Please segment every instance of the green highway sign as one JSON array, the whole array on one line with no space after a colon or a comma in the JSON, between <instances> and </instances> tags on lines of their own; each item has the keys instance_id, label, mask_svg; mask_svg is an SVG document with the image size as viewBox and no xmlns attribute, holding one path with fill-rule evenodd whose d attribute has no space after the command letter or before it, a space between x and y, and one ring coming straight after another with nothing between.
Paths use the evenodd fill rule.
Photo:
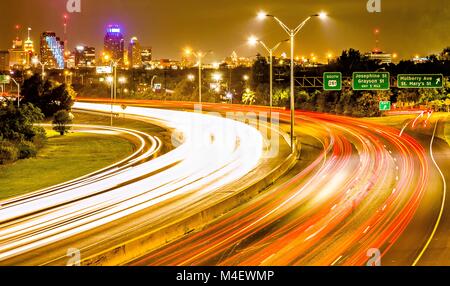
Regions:
<instances>
[{"instance_id":1,"label":"green highway sign","mask_svg":"<svg viewBox=\"0 0 450 286\"><path fill-rule=\"evenodd\" d=\"M442 74L398 74L398 88L443 88L443 82L444 78Z\"/></svg>"},{"instance_id":2,"label":"green highway sign","mask_svg":"<svg viewBox=\"0 0 450 286\"><path fill-rule=\"evenodd\" d=\"M323 75L323 87L325 91L338 91L342 90L342 73L338 72L325 72Z\"/></svg>"},{"instance_id":3,"label":"green highway sign","mask_svg":"<svg viewBox=\"0 0 450 286\"><path fill-rule=\"evenodd\" d=\"M391 109L391 102L389 101L381 101L379 105L379 110L382 111L390 111Z\"/></svg>"},{"instance_id":4,"label":"green highway sign","mask_svg":"<svg viewBox=\"0 0 450 286\"><path fill-rule=\"evenodd\" d=\"M353 75L353 90L390 90L390 72L354 72Z\"/></svg>"},{"instance_id":5,"label":"green highway sign","mask_svg":"<svg viewBox=\"0 0 450 286\"><path fill-rule=\"evenodd\" d=\"M10 76L8 75L0 75L0 84L9 84L10 82Z\"/></svg>"}]
</instances>

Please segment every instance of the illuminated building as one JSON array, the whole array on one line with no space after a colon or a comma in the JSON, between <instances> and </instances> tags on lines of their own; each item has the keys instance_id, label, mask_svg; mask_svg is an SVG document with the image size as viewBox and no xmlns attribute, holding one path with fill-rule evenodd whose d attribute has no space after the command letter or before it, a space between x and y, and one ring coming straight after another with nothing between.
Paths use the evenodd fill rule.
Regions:
<instances>
[{"instance_id":1,"label":"illuminated building","mask_svg":"<svg viewBox=\"0 0 450 286\"><path fill-rule=\"evenodd\" d=\"M249 58L242 57L238 57L237 53L233 51L232 55L231 56L226 58L224 62L225 62L226 65L233 68L241 66L247 67L251 67L253 64L253 60Z\"/></svg>"},{"instance_id":2,"label":"illuminated building","mask_svg":"<svg viewBox=\"0 0 450 286\"><path fill-rule=\"evenodd\" d=\"M27 62L27 54L24 49L23 41L21 39L17 38L13 41L13 45L11 49L9 49L9 66L13 69L22 69L26 66Z\"/></svg>"},{"instance_id":3,"label":"illuminated building","mask_svg":"<svg viewBox=\"0 0 450 286\"><path fill-rule=\"evenodd\" d=\"M129 44L128 53L128 60L131 68L138 68L142 67L142 50L137 38L133 37L130 42Z\"/></svg>"},{"instance_id":4,"label":"illuminated building","mask_svg":"<svg viewBox=\"0 0 450 286\"><path fill-rule=\"evenodd\" d=\"M77 46L74 53L75 55L75 66L80 68L89 67L95 67L96 61L96 50L94 47L82 46Z\"/></svg>"},{"instance_id":5,"label":"illuminated building","mask_svg":"<svg viewBox=\"0 0 450 286\"><path fill-rule=\"evenodd\" d=\"M40 51L41 61L47 68L54 69L64 69L65 63L64 42L59 39L54 32L45 32L41 35L40 44Z\"/></svg>"},{"instance_id":6,"label":"illuminated building","mask_svg":"<svg viewBox=\"0 0 450 286\"><path fill-rule=\"evenodd\" d=\"M122 66L124 64L123 59L124 61L124 37L122 33L121 28L117 25L111 25L107 27L107 32L104 39L104 50L105 54L109 56L111 60L117 61L121 61Z\"/></svg>"},{"instance_id":7,"label":"illuminated building","mask_svg":"<svg viewBox=\"0 0 450 286\"><path fill-rule=\"evenodd\" d=\"M0 71L8 71L9 69L9 52L7 51L0 51Z\"/></svg>"},{"instance_id":8,"label":"illuminated building","mask_svg":"<svg viewBox=\"0 0 450 286\"><path fill-rule=\"evenodd\" d=\"M144 66L151 66L152 64L152 48L150 47L146 47L141 49L141 61Z\"/></svg>"},{"instance_id":9,"label":"illuminated building","mask_svg":"<svg viewBox=\"0 0 450 286\"><path fill-rule=\"evenodd\" d=\"M32 65L31 60L35 53L34 46L34 42L31 40L30 35L31 28L28 28L28 37L26 41L24 43L24 49L26 53L26 66L28 67Z\"/></svg>"},{"instance_id":10,"label":"illuminated building","mask_svg":"<svg viewBox=\"0 0 450 286\"><path fill-rule=\"evenodd\" d=\"M365 55L369 60L373 60L379 62L379 64L388 64L392 63L392 54L386 53L383 52L377 49Z\"/></svg>"}]
</instances>

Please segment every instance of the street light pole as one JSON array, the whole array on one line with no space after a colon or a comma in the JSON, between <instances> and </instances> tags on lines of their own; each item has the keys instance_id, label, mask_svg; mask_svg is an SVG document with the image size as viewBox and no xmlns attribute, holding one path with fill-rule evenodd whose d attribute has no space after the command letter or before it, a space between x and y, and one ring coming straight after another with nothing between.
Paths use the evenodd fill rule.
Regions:
<instances>
[{"instance_id":1,"label":"street light pole","mask_svg":"<svg viewBox=\"0 0 450 286\"><path fill-rule=\"evenodd\" d=\"M260 18L269 17L273 18L283 29L290 37L291 45L291 60L290 58L291 67L290 92L290 98L291 120L291 144L292 152L295 152L294 139L295 113L295 76L294 72L295 72L294 62L295 42L294 44L295 37L305 25L312 17L316 17L325 18L327 14L323 13L312 15L308 17L294 29L289 28L288 26L283 23L280 19L273 15L267 14L260 14L258 15Z\"/></svg>"},{"instance_id":2,"label":"street light pole","mask_svg":"<svg viewBox=\"0 0 450 286\"><path fill-rule=\"evenodd\" d=\"M111 121L110 123L112 128L113 124L113 114L114 100L116 97L116 84L117 66L118 62L116 61L111 61L112 72L111 89Z\"/></svg>"},{"instance_id":3,"label":"street light pole","mask_svg":"<svg viewBox=\"0 0 450 286\"><path fill-rule=\"evenodd\" d=\"M203 60L207 55L211 53L211 51L204 53L200 51L201 52L192 52L192 54L196 57L198 61L198 65L199 87L199 104L203 103L202 102L202 70Z\"/></svg>"},{"instance_id":4,"label":"street light pole","mask_svg":"<svg viewBox=\"0 0 450 286\"><path fill-rule=\"evenodd\" d=\"M198 56L198 65L199 71L198 69L199 75L199 104L203 103L202 102L202 57L201 52Z\"/></svg>"},{"instance_id":5,"label":"street light pole","mask_svg":"<svg viewBox=\"0 0 450 286\"><path fill-rule=\"evenodd\" d=\"M16 84L17 88L17 100L18 108L20 108L20 85L15 79L11 77L10 79Z\"/></svg>"},{"instance_id":6,"label":"street light pole","mask_svg":"<svg viewBox=\"0 0 450 286\"><path fill-rule=\"evenodd\" d=\"M35 65L40 64L42 69L42 71L41 76L43 82L45 79L45 64L44 64L36 57L35 56L32 60L32 63Z\"/></svg>"},{"instance_id":7,"label":"street light pole","mask_svg":"<svg viewBox=\"0 0 450 286\"><path fill-rule=\"evenodd\" d=\"M272 48L269 48L263 41L255 39L256 38L250 38L249 41L250 44L254 44L255 42L260 43L269 54L270 75L270 109L269 118L272 118L273 100L273 56L275 51L279 48L282 43L289 41L289 40L282 41L280 42Z\"/></svg>"}]
</instances>

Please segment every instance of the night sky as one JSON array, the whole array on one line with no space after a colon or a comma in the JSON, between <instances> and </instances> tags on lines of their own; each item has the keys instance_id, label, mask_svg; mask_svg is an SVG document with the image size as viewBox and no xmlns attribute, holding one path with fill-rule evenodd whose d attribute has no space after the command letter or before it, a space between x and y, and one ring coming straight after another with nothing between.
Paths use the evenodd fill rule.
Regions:
<instances>
[{"instance_id":1,"label":"night sky","mask_svg":"<svg viewBox=\"0 0 450 286\"><path fill-rule=\"evenodd\" d=\"M209 61L221 59L235 51L242 56L255 56L258 50L247 46L246 39L253 34L271 45L288 37L278 25L269 19L260 23L255 16L260 9L278 16L288 25L295 26L309 15L323 10L331 15L325 23L317 19L312 20L298 36L296 52L298 56L306 56L312 53L323 59L328 52L335 54L351 47L364 51L370 51L375 45L374 28L380 28L380 48L385 51L398 53L401 58L410 58L417 54L426 55L439 52L445 47L450 45L450 0L382 0L383 13L369 14L366 9L367 0L273 0L269 1L243 0L82 0L82 12L70 14L68 37L70 49L79 44L93 45L101 50L106 26L112 22L122 25L127 43L132 36L137 36L143 46L152 46L155 58L180 58L182 49L187 46L197 49L215 51ZM15 36L14 26L19 23L22 27L22 36L26 37L26 27L32 27L32 39L37 43L39 33L45 30L53 30L62 36L66 0L1 0L0 49L4 50L10 47L11 41ZM288 43L279 50L288 52Z\"/></svg>"}]
</instances>

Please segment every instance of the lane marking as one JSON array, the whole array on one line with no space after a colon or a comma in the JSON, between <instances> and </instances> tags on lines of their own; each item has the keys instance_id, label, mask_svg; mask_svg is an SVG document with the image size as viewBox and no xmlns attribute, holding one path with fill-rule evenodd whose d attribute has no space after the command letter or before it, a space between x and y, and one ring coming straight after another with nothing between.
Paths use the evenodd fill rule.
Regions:
<instances>
[{"instance_id":1,"label":"lane marking","mask_svg":"<svg viewBox=\"0 0 450 286\"><path fill-rule=\"evenodd\" d=\"M436 233L443 215L445 207L446 198L447 186L444 174L443 173L436 161L434 157L433 150L433 146L439 120L439 118L436 123L436 124L433 135L430 145L430 152L432 160L434 164L438 170L442 178L444 184L443 185L443 195L441 207L439 215L432 233L423 249L419 255L414 262L412 266L417 266L417 265L428 248L434 237Z\"/></svg>"}]
</instances>

